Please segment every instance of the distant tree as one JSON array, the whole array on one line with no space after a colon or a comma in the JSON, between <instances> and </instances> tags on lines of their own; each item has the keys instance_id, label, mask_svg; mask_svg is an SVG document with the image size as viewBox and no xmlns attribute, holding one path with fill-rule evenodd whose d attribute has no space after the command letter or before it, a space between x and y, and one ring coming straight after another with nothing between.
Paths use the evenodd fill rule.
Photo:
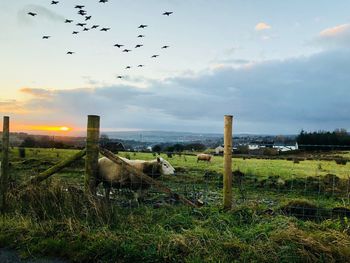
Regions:
<instances>
[{"instance_id":1,"label":"distant tree","mask_svg":"<svg viewBox=\"0 0 350 263\"><path fill-rule=\"evenodd\" d=\"M25 137L23 141L20 146L21 147L36 147L37 145L37 143L35 139L31 137L27 136L29 137Z\"/></svg>"},{"instance_id":2,"label":"distant tree","mask_svg":"<svg viewBox=\"0 0 350 263\"><path fill-rule=\"evenodd\" d=\"M110 142L110 139L108 135L106 134L101 134L100 138L100 142L101 146L104 146Z\"/></svg>"},{"instance_id":3,"label":"distant tree","mask_svg":"<svg viewBox=\"0 0 350 263\"><path fill-rule=\"evenodd\" d=\"M184 145L180 144L176 144L172 147L174 147L174 151L176 152L180 152L184 151L185 148Z\"/></svg>"},{"instance_id":4,"label":"distant tree","mask_svg":"<svg viewBox=\"0 0 350 263\"><path fill-rule=\"evenodd\" d=\"M158 153L162 151L162 147L160 145L156 145L152 147L152 151Z\"/></svg>"},{"instance_id":5,"label":"distant tree","mask_svg":"<svg viewBox=\"0 0 350 263\"><path fill-rule=\"evenodd\" d=\"M203 151L207 148L206 147L204 144L200 143L191 143L189 144L188 144L184 146L185 150L186 150L193 151L191 150L198 151Z\"/></svg>"},{"instance_id":6,"label":"distant tree","mask_svg":"<svg viewBox=\"0 0 350 263\"><path fill-rule=\"evenodd\" d=\"M165 147L164 151L167 152L171 152L171 153L175 151L174 145L173 147L172 145L170 146Z\"/></svg>"}]
</instances>

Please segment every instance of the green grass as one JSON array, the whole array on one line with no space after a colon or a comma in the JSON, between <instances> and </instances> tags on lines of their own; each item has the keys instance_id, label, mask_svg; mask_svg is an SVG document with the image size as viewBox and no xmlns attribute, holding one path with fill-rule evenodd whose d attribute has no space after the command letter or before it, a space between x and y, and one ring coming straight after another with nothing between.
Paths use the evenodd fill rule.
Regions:
<instances>
[{"instance_id":1,"label":"green grass","mask_svg":"<svg viewBox=\"0 0 350 263\"><path fill-rule=\"evenodd\" d=\"M341 178L348 178L349 164L345 166L328 161L303 161L298 164L284 160L233 159L234 169L239 169L247 174L243 186L244 200L235 180L234 185L234 208L230 211L221 211L222 191L222 157L215 157L212 163L197 163L195 156L175 156L170 159L164 156L178 171L177 176L168 176L160 179L164 184L190 198L202 198L206 202L203 207L194 209L178 203L169 203L166 196L152 189L143 204L139 205L125 203L126 196L118 198L108 205L103 199L86 200L83 194L67 186L73 185L81 188L83 183L84 164L83 160L65 169L38 187L31 188L18 192L12 191L9 196L10 206L7 214L0 217L0 247L9 247L18 250L22 257L57 257L76 262L172 262L350 262L350 226L347 218L336 217L332 212L333 207L349 207L349 200L342 192L338 194L328 190L327 181L322 181L322 191L312 192L304 187L305 178L332 173ZM28 150L25 159L19 159L17 149L13 149L11 155L11 176L18 182L36 174L65 157L74 154L75 150L46 150L41 148L39 152ZM315 216L307 217L297 214L285 214L285 208L292 206L299 211L304 211L307 205L316 211ZM121 153L122 156L130 155L131 159L154 159L153 154L141 153ZM294 180L292 185L286 185ZM258 187L263 182L263 187Z\"/></svg>"}]
</instances>

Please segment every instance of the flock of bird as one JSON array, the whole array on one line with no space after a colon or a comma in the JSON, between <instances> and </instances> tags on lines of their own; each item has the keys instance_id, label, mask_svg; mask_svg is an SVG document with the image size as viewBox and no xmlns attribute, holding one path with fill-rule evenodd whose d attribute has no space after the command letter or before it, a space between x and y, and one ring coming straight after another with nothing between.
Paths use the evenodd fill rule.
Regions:
<instances>
[{"instance_id":1,"label":"flock of bird","mask_svg":"<svg viewBox=\"0 0 350 263\"><path fill-rule=\"evenodd\" d=\"M81 28L81 31L75 29L71 34L76 35L83 32L100 28L100 32L106 32L112 29L109 27L101 27L100 25L94 24L88 26L88 21L92 20L92 16L87 14L89 13L84 9L86 7L83 5L75 5L75 9L77 10L77 14L84 18L84 22L79 22L75 25L79 28ZM125 45L117 43L113 46L122 50L122 52L127 53L132 52L132 49L125 48ZM173 14L173 12L167 11L161 14L164 16L169 16ZM137 28L143 30L149 26L145 24L142 24ZM38 13L32 12L28 12L27 15L34 17L38 15ZM72 19L65 19L64 23L70 24L75 21ZM44 35L41 39L47 40L52 37L49 35ZM134 49L142 48L145 44L137 44ZM58 5L61 1L51 1L51 5ZM73 51L66 51L66 55L72 55L76 53ZM160 56L158 54L154 54L149 58L154 59ZM136 38L141 39L146 36L143 34L139 34ZM167 49L171 46L167 45L163 45L160 49ZM108 2L108 0L99 0L98 2L103 4ZM142 68L146 66L143 64L139 64L136 68ZM129 65L124 68L127 70L133 68ZM122 75L118 75L117 78L121 79L125 77Z\"/></svg>"}]
</instances>

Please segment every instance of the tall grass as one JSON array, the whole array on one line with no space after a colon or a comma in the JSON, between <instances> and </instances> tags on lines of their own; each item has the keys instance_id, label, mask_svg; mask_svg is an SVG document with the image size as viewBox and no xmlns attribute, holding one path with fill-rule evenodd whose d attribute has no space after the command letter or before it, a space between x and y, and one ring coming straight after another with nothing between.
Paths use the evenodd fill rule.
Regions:
<instances>
[{"instance_id":1,"label":"tall grass","mask_svg":"<svg viewBox=\"0 0 350 263\"><path fill-rule=\"evenodd\" d=\"M98 198L89 199L78 189L53 182L30 188L20 192L12 192L9 197L10 205L8 213L0 218L0 247L7 246L18 249L23 257L44 256L60 257L76 262L209 262L231 262L235 261L244 262L313 262L317 261L334 262L344 262L350 260L350 239L348 231L349 225L340 220L329 220L318 222L300 220L277 213L273 214L266 212L266 207L255 202L235 207L231 212L224 212L216 206L194 209L179 205L165 205L157 209L151 206L142 204L138 207L121 207Z\"/></svg>"}]
</instances>

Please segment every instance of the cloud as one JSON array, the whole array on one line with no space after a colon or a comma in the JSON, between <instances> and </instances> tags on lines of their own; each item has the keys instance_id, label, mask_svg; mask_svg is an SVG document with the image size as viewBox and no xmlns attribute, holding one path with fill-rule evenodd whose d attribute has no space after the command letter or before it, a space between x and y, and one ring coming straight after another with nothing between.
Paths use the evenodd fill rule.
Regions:
<instances>
[{"instance_id":1,"label":"cloud","mask_svg":"<svg viewBox=\"0 0 350 263\"><path fill-rule=\"evenodd\" d=\"M0 100L0 113L5 115L20 114L18 115L24 114L28 114L29 112L30 111L26 110L22 103L16 100Z\"/></svg>"},{"instance_id":2,"label":"cloud","mask_svg":"<svg viewBox=\"0 0 350 263\"><path fill-rule=\"evenodd\" d=\"M34 20L30 18L27 13L30 12L34 12L38 14L37 18L43 17L51 21L56 22L61 22L65 20L65 17L52 11L45 7L39 5L35 5L31 4L33 5L27 5L18 11L18 19L21 23L26 24L30 23Z\"/></svg>"},{"instance_id":3,"label":"cloud","mask_svg":"<svg viewBox=\"0 0 350 263\"><path fill-rule=\"evenodd\" d=\"M333 27L322 30L319 34L314 40L313 43L324 46L329 47L336 47L349 48L350 38L350 24L341 24L343 25L338 25Z\"/></svg>"},{"instance_id":4,"label":"cloud","mask_svg":"<svg viewBox=\"0 0 350 263\"><path fill-rule=\"evenodd\" d=\"M350 31L350 25L348 24L342 24L344 25L340 25L330 28L328 28L320 32L320 36L323 37L327 38L328 37L335 37L340 36L344 34L345 34Z\"/></svg>"},{"instance_id":5,"label":"cloud","mask_svg":"<svg viewBox=\"0 0 350 263\"><path fill-rule=\"evenodd\" d=\"M123 85L119 84L81 89L51 91L36 89L26 89L33 97L24 104L26 110L30 111L41 108L41 116L28 116L34 121L38 118L62 123L69 122L81 127L85 127L86 115L91 114L101 115L102 128L121 128L162 130L184 130L202 132L220 132L222 128L222 119L224 114L233 114L235 118L235 132L272 133L296 133L303 128L311 130L326 129L333 129L339 127L349 128L350 118L350 109L348 105L349 92L348 85L350 81L350 51L344 50L322 52L308 57L300 57L284 60L271 60L240 67L224 66L218 68L166 79L150 81L147 87L141 89L130 84ZM49 97L42 96L49 93Z\"/></svg>"},{"instance_id":6,"label":"cloud","mask_svg":"<svg viewBox=\"0 0 350 263\"><path fill-rule=\"evenodd\" d=\"M272 28L269 24L262 22L258 23L255 27L256 32L257 31L261 31L268 30Z\"/></svg>"},{"instance_id":7,"label":"cloud","mask_svg":"<svg viewBox=\"0 0 350 263\"><path fill-rule=\"evenodd\" d=\"M52 93L52 91L46 90L45 89L31 88L30 88L25 87L20 89L20 92L37 97L42 97L46 98L50 96Z\"/></svg>"}]
</instances>

